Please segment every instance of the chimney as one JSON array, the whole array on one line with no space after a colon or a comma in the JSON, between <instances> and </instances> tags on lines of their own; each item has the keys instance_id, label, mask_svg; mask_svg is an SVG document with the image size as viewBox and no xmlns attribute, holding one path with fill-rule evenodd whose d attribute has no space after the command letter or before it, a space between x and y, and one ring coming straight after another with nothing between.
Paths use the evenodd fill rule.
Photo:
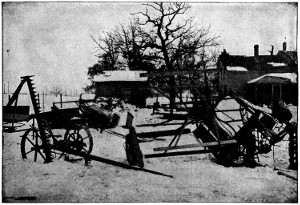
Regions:
<instances>
[{"instance_id":1,"label":"chimney","mask_svg":"<svg viewBox=\"0 0 300 205\"><path fill-rule=\"evenodd\" d=\"M285 42L283 42L283 51L286 51L286 47L287 43Z\"/></svg>"},{"instance_id":2,"label":"chimney","mask_svg":"<svg viewBox=\"0 0 300 205\"><path fill-rule=\"evenodd\" d=\"M254 55L255 57L259 56L259 45L254 45Z\"/></svg>"}]
</instances>

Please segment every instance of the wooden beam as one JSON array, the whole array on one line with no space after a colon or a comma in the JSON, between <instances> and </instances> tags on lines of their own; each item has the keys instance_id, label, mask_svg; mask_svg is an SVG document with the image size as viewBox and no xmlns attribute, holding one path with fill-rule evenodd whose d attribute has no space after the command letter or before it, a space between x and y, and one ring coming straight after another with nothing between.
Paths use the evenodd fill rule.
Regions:
<instances>
[{"instance_id":1,"label":"wooden beam","mask_svg":"<svg viewBox=\"0 0 300 205\"><path fill-rule=\"evenodd\" d=\"M154 151L161 151L172 150L179 149L192 148L203 147L218 146L219 144L219 142L206 142L208 143L191 144L181 145L177 146L163 147L153 148ZM228 140L224 141L220 141L221 146L222 145L231 144L235 144L237 143L236 140Z\"/></svg>"},{"instance_id":2,"label":"wooden beam","mask_svg":"<svg viewBox=\"0 0 300 205\"><path fill-rule=\"evenodd\" d=\"M209 150L197 150L195 151L187 151L175 152L165 153L151 154L147 154L143 156L146 158L150 158L167 157L172 156L185 155L202 154L207 153L211 153L211 151Z\"/></svg>"},{"instance_id":3,"label":"wooden beam","mask_svg":"<svg viewBox=\"0 0 300 205\"><path fill-rule=\"evenodd\" d=\"M224 112L237 111L242 111L245 109L225 109L223 110L217 110L214 112Z\"/></svg>"},{"instance_id":4,"label":"wooden beam","mask_svg":"<svg viewBox=\"0 0 300 205\"><path fill-rule=\"evenodd\" d=\"M150 127L165 126L178 125L182 125L182 123L178 123L180 122L176 123L163 123L149 124L141 124L135 126L137 127Z\"/></svg>"},{"instance_id":5,"label":"wooden beam","mask_svg":"<svg viewBox=\"0 0 300 205\"><path fill-rule=\"evenodd\" d=\"M227 123L238 122L243 122L243 120L242 119L239 119L235 120L230 120L226 121L228 120L224 121L220 121L223 122Z\"/></svg>"},{"instance_id":6,"label":"wooden beam","mask_svg":"<svg viewBox=\"0 0 300 205\"><path fill-rule=\"evenodd\" d=\"M173 88L177 89L184 88L203 88L204 86L205 85L200 85L201 84L197 85L177 85L170 87L172 86L164 86L158 87L163 90L167 90Z\"/></svg>"},{"instance_id":7,"label":"wooden beam","mask_svg":"<svg viewBox=\"0 0 300 205\"><path fill-rule=\"evenodd\" d=\"M199 74L204 73L204 70L178 70L176 71L165 71L153 73L142 73L141 72L140 77L154 77L167 76L182 75L195 74ZM215 72L218 70L216 69L207 69L206 72L209 73Z\"/></svg>"},{"instance_id":8,"label":"wooden beam","mask_svg":"<svg viewBox=\"0 0 300 205\"><path fill-rule=\"evenodd\" d=\"M116 161L110 159L104 158L97 156L85 153L86 152L78 152L74 150L70 149L67 149L62 146L56 146L52 145L51 148L55 150L56 150L70 154L76 155L84 158L87 160L92 160L108 164L119 167L123 168L128 169L139 171L147 172L152 174L164 176L172 178L174 177L171 175L164 174L159 172L143 168L136 167L131 165Z\"/></svg>"},{"instance_id":9,"label":"wooden beam","mask_svg":"<svg viewBox=\"0 0 300 205\"><path fill-rule=\"evenodd\" d=\"M163 116L164 119L180 120L185 120L188 116L188 114L173 114L165 113Z\"/></svg>"},{"instance_id":10,"label":"wooden beam","mask_svg":"<svg viewBox=\"0 0 300 205\"><path fill-rule=\"evenodd\" d=\"M169 136L174 135L179 133L179 130L177 129L175 130L166 130L150 132L141 133L137 133L137 137L142 138L154 138L162 136ZM184 129L182 134L186 134L191 132L191 130L187 128L185 129Z\"/></svg>"}]
</instances>

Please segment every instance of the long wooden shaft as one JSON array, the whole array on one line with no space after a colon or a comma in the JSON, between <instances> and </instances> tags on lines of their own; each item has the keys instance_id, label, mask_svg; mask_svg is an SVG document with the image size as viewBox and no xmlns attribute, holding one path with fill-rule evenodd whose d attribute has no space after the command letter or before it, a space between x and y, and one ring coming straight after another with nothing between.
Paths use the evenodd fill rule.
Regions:
<instances>
[{"instance_id":1,"label":"long wooden shaft","mask_svg":"<svg viewBox=\"0 0 300 205\"><path fill-rule=\"evenodd\" d=\"M56 150L71 154L79 156L87 159L96 161L101 162L115 166L121 167L127 169L132 169L134 170L147 172L152 174L164 176L172 178L174 177L171 175L164 174L159 172L147 169L136 167L130 166L130 165L115 161L97 156L88 154L84 152L79 152L69 149L67 149L67 150L62 147L58 146L51 146L51 148Z\"/></svg>"}]
</instances>

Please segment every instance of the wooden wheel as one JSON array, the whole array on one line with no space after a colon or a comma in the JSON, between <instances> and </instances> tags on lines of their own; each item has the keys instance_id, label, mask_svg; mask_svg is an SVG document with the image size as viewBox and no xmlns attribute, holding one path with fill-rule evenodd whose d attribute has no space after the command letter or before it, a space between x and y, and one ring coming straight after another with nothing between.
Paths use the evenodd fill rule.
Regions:
<instances>
[{"instance_id":1,"label":"wooden wheel","mask_svg":"<svg viewBox=\"0 0 300 205\"><path fill-rule=\"evenodd\" d=\"M92 152L93 146L93 139L91 134L87 126L80 126L79 128L75 129L68 129L65 134L64 136L64 140L68 142L69 148L75 151L80 152L84 152L88 154L89 154Z\"/></svg>"},{"instance_id":2,"label":"wooden wheel","mask_svg":"<svg viewBox=\"0 0 300 205\"><path fill-rule=\"evenodd\" d=\"M44 152L44 148L43 145L42 140L37 129L36 128L32 128L27 130L22 137L21 144L21 150L22 158L25 159L30 159L34 161L35 162L43 162L46 160L46 156Z\"/></svg>"}]
</instances>

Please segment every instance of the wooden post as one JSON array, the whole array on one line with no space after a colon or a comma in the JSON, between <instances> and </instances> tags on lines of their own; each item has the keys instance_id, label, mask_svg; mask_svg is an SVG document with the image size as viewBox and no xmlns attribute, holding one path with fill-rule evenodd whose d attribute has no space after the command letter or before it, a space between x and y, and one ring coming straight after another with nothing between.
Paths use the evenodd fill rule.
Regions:
<instances>
[{"instance_id":1,"label":"wooden post","mask_svg":"<svg viewBox=\"0 0 300 205\"><path fill-rule=\"evenodd\" d=\"M282 85L280 83L279 88L279 99L283 100L282 97Z\"/></svg>"},{"instance_id":2,"label":"wooden post","mask_svg":"<svg viewBox=\"0 0 300 205\"><path fill-rule=\"evenodd\" d=\"M257 90L258 92L257 85L254 84L254 101L256 104L258 100L256 99L258 99L257 94L258 96Z\"/></svg>"},{"instance_id":3,"label":"wooden post","mask_svg":"<svg viewBox=\"0 0 300 205\"><path fill-rule=\"evenodd\" d=\"M43 100L42 104L43 106L43 111L45 111L45 103L44 105L45 98L45 94L44 91L42 95L43 95L42 101Z\"/></svg>"},{"instance_id":4,"label":"wooden post","mask_svg":"<svg viewBox=\"0 0 300 205\"><path fill-rule=\"evenodd\" d=\"M174 87L175 85L175 78L174 76L170 76L169 83L171 88L170 93L170 102L169 107L171 116L173 113L174 105L176 96L176 92Z\"/></svg>"},{"instance_id":5,"label":"wooden post","mask_svg":"<svg viewBox=\"0 0 300 205\"><path fill-rule=\"evenodd\" d=\"M134 117L132 113L128 112L127 115L127 117L125 127L128 128L132 127L133 119Z\"/></svg>"},{"instance_id":6,"label":"wooden post","mask_svg":"<svg viewBox=\"0 0 300 205\"><path fill-rule=\"evenodd\" d=\"M60 99L61 109L63 107L62 98L62 93L60 93Z\"/></svg>"}]
</instances>

